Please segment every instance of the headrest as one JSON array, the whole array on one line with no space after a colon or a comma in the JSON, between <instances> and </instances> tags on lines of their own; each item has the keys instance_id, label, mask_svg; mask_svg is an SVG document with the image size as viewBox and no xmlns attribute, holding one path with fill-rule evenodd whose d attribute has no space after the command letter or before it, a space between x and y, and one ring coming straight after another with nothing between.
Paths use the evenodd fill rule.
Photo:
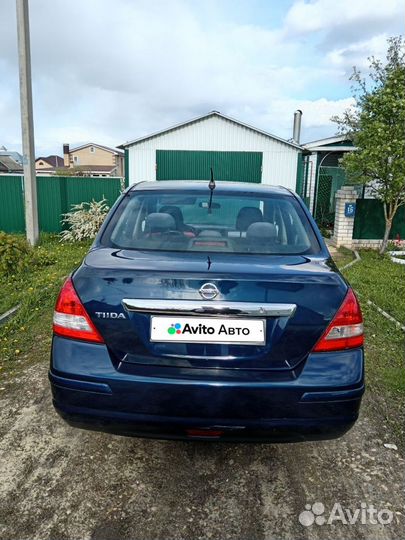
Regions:
<instances>
[{"instance_id":1,"label":"headrest","mask_svg":"<svg viewBox=\"0 0 405 540\"><path fill-rule=\"evenodd\" d=\"M161 208L158 213L166 213L171 215L175 219L176 225L180 225L184 223L184 218L181 210L177 206L171 205L166 205L161 207Z\"/></svg>"},{"instance_id":2,"label":"headrest","mask_svg":"<svg viewBox=\"0 0 405 540\"><path fill-rule=\"evenodd\" d=\"M168 213L151 213L146 217L145 224L145 232L149 233L164 232L171 230L175 230L175 221L172 215Z\"/></svg>"},{"instance_id":3,"label":"headrest","mask_svg":"<svg viewBox=\"0 0 405 540\"><path fill-rule=\"evenodd\" d=\"M236 221L236 229L240 231L246 231L251 224L255 222L260 222L263 220L263 216L261 210L255 207L242 207L239 212Z\"/></svg>"},{"instance_id":4,"label":"headrest","mask_svg":"<svg viewBox=\"0 0 405 540\"><path fill-rule=\"evenodd\" d=\"M277 235L276 225L268 222L256 222L251 224L248 228L246 232L246 237L252 239L261 239L264 241L271 239L275 239Z\"/></svg>"}]
</instances>

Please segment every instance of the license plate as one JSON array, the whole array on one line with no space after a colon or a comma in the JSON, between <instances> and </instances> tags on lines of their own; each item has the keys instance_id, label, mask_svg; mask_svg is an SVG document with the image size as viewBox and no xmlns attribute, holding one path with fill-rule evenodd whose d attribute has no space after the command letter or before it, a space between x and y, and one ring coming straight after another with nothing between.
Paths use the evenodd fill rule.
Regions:
<instances>
[{"instance_id":1,"label":"license plate","mask_svg":"<svg viewBox=\"0 0 405 540\"><path fill-rule=\"evenodd\" d=\"M151 316L151 342L158 342L207 343L226 344L231 343L238 344L265 345L265 320L259 319L242 319L186 317L179 317Z\"/></svg>"}]
</instances>

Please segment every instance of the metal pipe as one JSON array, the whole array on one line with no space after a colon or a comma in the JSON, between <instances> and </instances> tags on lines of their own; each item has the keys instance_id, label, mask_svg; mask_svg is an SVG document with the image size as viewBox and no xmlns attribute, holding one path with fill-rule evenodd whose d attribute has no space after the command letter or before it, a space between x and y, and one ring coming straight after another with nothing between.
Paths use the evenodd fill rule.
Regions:
<instances>
[{"instance_id":1,"label":"metal pipe","mask_svg":"<svg viewBox=\"0 0 405 540\"><path fill-rule=\"evenodd\" d=\"M294 114L293 133L293 141L297 144L301 143L300 142L301 126L302 113L303 114L301 110L296 110Z\"/></svg>"}]
</instances>

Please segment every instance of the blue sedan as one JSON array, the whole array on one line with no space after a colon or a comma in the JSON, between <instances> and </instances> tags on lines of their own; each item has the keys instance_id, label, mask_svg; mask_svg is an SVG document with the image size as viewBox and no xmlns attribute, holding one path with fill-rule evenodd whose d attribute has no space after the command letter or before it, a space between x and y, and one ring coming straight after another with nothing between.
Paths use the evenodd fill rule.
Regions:
<instances>
[{"instance_id":1,"label":"blue sedan","mask_svg":"<svg viewBox=\"0 0 405 540\"><path fill-rule=\"evenodd\" d=\"M335 266L320 233L304 204L295 194L284 188L241 183L171 182L141 182L126 190L111 210L85 260L66 281L57 300L54 315L50 378L55 409L68 423L78 427L134 436L179 439L250 441L295 441L338 438L356 422L364 387L363 338L362 314L355 294Z\"/></svg>"}]
</instances>

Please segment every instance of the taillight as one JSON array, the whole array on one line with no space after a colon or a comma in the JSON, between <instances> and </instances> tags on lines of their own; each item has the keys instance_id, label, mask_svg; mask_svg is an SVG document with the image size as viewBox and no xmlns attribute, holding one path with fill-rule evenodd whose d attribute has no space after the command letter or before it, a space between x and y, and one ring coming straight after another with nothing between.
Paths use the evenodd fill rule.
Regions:
<instances>
[{"instance_id":1,"label":"taillight","mask_svg":"<svg viewBox=\"0 0 405 540\"><path fill-rule=\"evenodd\" d=\"M92 322L76 292L71 278L68 278L63 286L56 303L53 319L53 330L55 334L66 337L100 343L103 343L104 341Z\"/></svg>"},{"instance_id":2,"label":"taillight","mask_svg":"<svg viewBox=\"0 0 405 540\"><path fill-rule=\"evenodd\" d=\"M364 341L363 330L363 319L359 303L352 289L349 289L342 304L331 322L313 349L313 352L321 352L334 351L361 347Z\"/></svg>"}]
</instances>

